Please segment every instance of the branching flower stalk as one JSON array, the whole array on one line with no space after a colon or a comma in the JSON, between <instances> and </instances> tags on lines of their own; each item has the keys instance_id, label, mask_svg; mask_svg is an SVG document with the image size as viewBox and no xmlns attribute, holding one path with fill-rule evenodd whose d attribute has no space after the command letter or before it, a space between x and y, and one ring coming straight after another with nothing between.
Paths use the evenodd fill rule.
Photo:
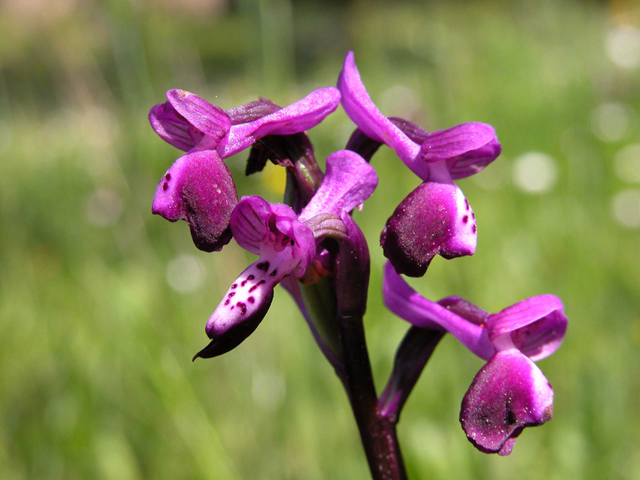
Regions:
<instances>
[{"instance_id":1,"label":"branching flower stalk","mask_svg":"<svg viewBox=\"0 0 640 480\"><path fill-rule=\"evenodd\" d=\"M460 297L448 297L433 303L412 289L400 275L423 277L436 254L450 260L475 253L477 229L474 211L454 181L480 172L498 157L502 148L491 125L470 122L430 133L404 119L384 116L369 97L357 69L352 52L348 52L336 87L322 87L284 109L264 98L226 111L182 89L167 92L167 102L152 107L149 117L153 129L167 143L186 152L169 169L158 184L151 211L171 221L186 220L196 247L207 252L219 251L232 240L258 257L231 285L207 323L205 331L210 340L193 358L214 358L237 347L254 332L267 314L278 284L290 292L321 351L344 386L353 411L373 480L401 480L407 478L396 431L401 411L440 339L448 332L473 353L488 361L473 380L461 404L460 423L470 442L481 452L508 455L524 427L541 425L552 417L553 390L535 363L557 350L568 327L559 298L540 294L492 315ZM369 246L350 212L363 206L379 183L371 161L380 146L387 144L422 183L393 210L379 238L388 261L384 271L383 295L387 308L411 325L397 349L393 370L383 392L377 396L363 327L370 275ZM238 197L234 181L223 160L249 147L246 175L260 172L268 161L287 169L287 183L283 203L272 203L258 196ZM328 155L324 174L316 162L312 145L307 133L341 105L356 127L345 149Z\"/></svg>"}]
</instances>

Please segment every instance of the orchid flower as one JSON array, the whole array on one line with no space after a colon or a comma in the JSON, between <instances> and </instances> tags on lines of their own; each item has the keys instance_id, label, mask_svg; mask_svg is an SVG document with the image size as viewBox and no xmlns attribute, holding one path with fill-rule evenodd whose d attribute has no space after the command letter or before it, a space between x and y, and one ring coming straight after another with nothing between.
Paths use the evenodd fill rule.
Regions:
<instances>
[{"instance_id":1,"label":"orchid flower","mask_svg":"<svg viewBox=\"0 0 640 480\"><path fill-rule=\"evenodd\" d=\"M167 143L187 152L172 165L158 184L153 202L152 213L160 215L172 222L184 220L189 224L195 245L203 251L218 251L231 240L229 225L231 213L238 202L238 198L234 182L223 160L247 148L263 137L269 135L289 135L305 131L320 123L325 117L336 109L340 99L340 92L332 86L315 90L301 100L282 109L271 109L265 116L242 119L241 107L224 112L220 107L210 104L195 94L181 90L171 90L167 92L167 102L155 106L150 110L149 118L152 128Z\"/></svg>"},{"instance_id":2,"label":"orchid flower","mask_svg":"<svg viewBox=\"0 0 640 480\"><path fill-rule=\"evenodd\" d=\"M231 214L230 225L233 236L241 247L259 256L258 260L241 273L228 290L206 325L206 332L212 342L194 357L210 358L225 353L238 345L255 330L266 314L273 298L275 286L285 278L291 276L300 279L322 251L318 246L325 237L343 228L342 218L371 195L377 185L377 177L374 169L364 159L354 152L344 150L331 154L327 160L327 169L323 182L315 195L298 216L288 205L270 203L257 196L243 197Z\"/></svg>"},{"instance_id":3,"label":"orchid flower","mask_svg":"<svg viewBox=\"0 0 640 480\"><path fill-rule=\"evenodd\" d=\"M567 319L563 312L563 304L554 295L541 295L521 301L495 314L491 314L458 297L448 297L434 303L414 291L396 272L391 264L387 263L384 274L383 293L386 306L397 315L418 327L450 333L473 353L488 361L476 375L462 402L460 421L469 440L482 452L509 455L517 437L525 427L540 425L551 419L553 407L553 391L544 375L534 363L552 354L561 344L567 328Z\"/></svg>"},{"instance_id":4,"label":"orchid flower","mask_svg":"<svg viewBox=\"0 0 640 480\"><path fill-rule=\"evenodd\" d=\"M475 253L477 240L475 216L462 192L452 181L470 176L482 170L500 154L501 147L492 126L482 123L464 123L445 130L428 133L405 121L393 121L382 114L368 95L354 61L353 52L348 52L338 82L342 98L341 102L346 113L365 135L374 141L388 145L399 157L423 182L401 202L387 222L381 236L384 254L392 263L398 272L411 276L423 276L436 253L448 259Z\"/></svg>"}]
</instances>

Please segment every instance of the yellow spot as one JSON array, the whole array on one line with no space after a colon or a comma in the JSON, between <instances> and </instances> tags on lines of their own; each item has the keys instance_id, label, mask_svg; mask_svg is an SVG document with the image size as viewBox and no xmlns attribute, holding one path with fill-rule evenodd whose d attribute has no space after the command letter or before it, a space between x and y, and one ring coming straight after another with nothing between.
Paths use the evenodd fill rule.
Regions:
<instances>
[{"instance_id":1,"label":"yellow spot","mask_svg":"<svg viewBox=\"0 0 640 480\"><path fill-rule=\"evenodd\" d=\"M280 167L269 164L268 163L264 170L258 174L263 182L270 191L276 194L284 192L286 184L286 172L285 168Z\"/></svg>"}]
</instances>

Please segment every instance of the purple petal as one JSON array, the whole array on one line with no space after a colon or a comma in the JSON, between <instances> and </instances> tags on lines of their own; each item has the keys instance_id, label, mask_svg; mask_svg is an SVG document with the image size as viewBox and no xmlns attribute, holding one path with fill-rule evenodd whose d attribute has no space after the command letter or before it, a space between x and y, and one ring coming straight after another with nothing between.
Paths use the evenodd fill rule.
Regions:
<instances>
[{"instance_id":1,"label":"purple petal","mask_svg":"<svg viewBox=\"0 0 640 480\"><path fill-rule=\"evenodd\" d=\"M537 361L550 355L558 348L564 337L567 327L567 318L563 312L563 304L558 298L552 295L541 295L524 300L490 316L487 322L489 337L493 341L506 334L510 333L516 347L533 360Z\"/></svg>"},{"instance_id":2,"label":"purple petal","mask_svg":"<svg viewBox=\"0 0 640 480\"><path fill-rule=\"evenodd\" d=\"M453 183L424 182L403 200L389 219L381 237L381 244L384 250L384 255L389 258L398 272L415 277L424 275L433 257L438 254L448 259L468 255L472 255L475 251L477 238L475 216L461 190Z\"/></svg>"},{"instance_id":3,"label":"purple petal","mask_svg":"<svg viewBox=\"0 0 640 480\"><path fill-rule=\"evenodd\" d=\"M157 134L164 140L171 145L184 151L188 151L195 147L196 143L202 138L203 134L200 131L199 138L197 133L183 117L167 102L153 106L149 114L149 120L152 127Z\"/></svg>"},{"instance_id":4,"label":"purple petal","mask_svg":"<svg viewBox=\"0 0 640 480\"><path fill-rule=\"evenodd\" d=\"M437 303L467 320L478 325L485 326L490 314L484 310L458 296L451 296L439 300Z\"/></svg>"},{"instance_id":5,"label":"purple petal","mask_svg":"<svg viewBox=\"0 0 640 480\"><path fill-rule=\"evenodd\" d=\"M345 59L343 68L338 79L338 87L342 95L342 106L349 117L366 135L378 142L384 143L394 150L401 159L417 174L421 177L426 174L426 169L421 163L415 161L419 151L419 146L410 140L404 133L379 111L369 96L363 84L359 73L355 64L353 52L348 52Z\"/></svg>"},{"instance_id":6,"label":"purple petal","mask_svg":"<svg viewBox=\"0 0 640 480\"><path fill-rule=\"evenodd\" d=\"M206 326L206 332L211 341L205 348L196 354L193 358L211 358L225 353L236 347L250 335L257 327L265 316L272 302L274 287L282 277L273 276L271 271L265 270L259 260L247 268L236 280L228 290L223 299L210 318Z\"/></svg>"},{"instance_id":7,"label":"purple petal","mask_svg":"<svg viewBox=\"0 0 640 480\"><path fill-rule=\"evenodd\" d=\"M500 155L502 148L496 137L492 142L464 156L447 161L448 168L453 180L462 179L480 172Z\"/></svg>"},{"instance_id":8,"label":"purple petal","mask_svg":"<svg viewBox=\"0 0 640 480\"><path fill-rule=\"evenodd\" d=\"M508 455L513 447L516 438L525 427L541 425L552 418L553 402L553 391L544 375L530 359L514 349L500 352L493 356L485 366L477 374L463 400L460 419L463 428L469 440L480 450L486 453L497 453L501 455Z\"/></svg>"},{"instance_id":9,"label":"purple petal","mask_svg":"<svg viewBox=\"0 0 640 480\"><path fill-rule=\"evenodd\" d=\"M229 132L231 124L230 118L220 107L210 104L200 97L192 93L182 90L174 89L168 91L166 95L169 102L178 113L183 117L196 129L204 135L197 143L198 148L202 150L207 149L214 149Z\"/></svg>"},{"instance_id":10,"label":"purple petal","mask_svg":"<svg viewBox=\"0 0 640 480\"><path fill-rule=\"evenodd\" d=\"M226 166L215 151L194 151L179 158L170 168L159 183L153 200L152 213L160 215L172 222L183 220L189 224L194 243L200 249L206 251L217 251L230 241L229 219L238 200L234 182Z\"/></svg>"},{"instance_id":11,"label":"purple petal","mask_svg":"<svg viewBox=\"0 0 640 480\"><path fill-rule=\"evenodd\" d=\"M497 141L496 133L491 125L480 123L465 123L448 129L434 132L428 135L420 150L420 156L425 163L433 163L441 161L447 161L448 170L452 170L460 159L471 160L476 156L476 152L480 150L479 157L486 162L487 145L500 145ZM467 171L474 163L467 162Z\"/></svg>"},{"instance_id":12,"label":"purple petal","mask_svg":"<svg viewBox=\"0 0 640 480\"><path fill-rule=\"evenodd\" d=\"M234 237L240 246L253 253L261 256L264 268L270 271L278 270L277 276L294 273L298 277L302 275L313 259L316 251L315 239L310 229L298 220L297 214L288 206L281 204L272 204L256 196L242 197L242 199L232 213L230 223Z\"/></svg>"},{"instance_id":13,"label":"purple petal","mask_svg":"<svg viewBox=\"0 0 640 480\"><path fill-rule=\"evenodd\" d=\"M466 347L481 358L488 359L495 353L495 349L490 342L485 328L480 325L470 322L443 306L427 299L413 290L395 270L389 261L385 266L383 282L383 297L385 305L394 313L405 320L416 326L440 331L445 330L451 334Z\"/></svg>"},{"instance_id":14,"label":"purple petal","mask_svg":"<svg viewBox=\"0 0 640 480\"><path fill-rule=\"evenodd\" d=\"M218 150L222 158L226 158L245 149L266 135L289 135L305 131L319 124L325 117L336 109L340 101L340 92L334 87L323 87L315 90L299 101L284 108L249 123L245 123L232 126L227 139L219 145Z\"/></svg>"},{"instance_id":15,"label":"purple petal","mask_svg":"<svg viewBox=\"0 0 640 480\"><path fill-rule=\"evenodd\" d=\"M269 202L257 196L244 196L231 214L230 223L236 242L243 248L254 254L259 255L263 238L269 230L268 224L273 213Z\"/></svg>"},{"instance_id":16,"label":"purple petal","mask_svg":"<svg viewBox=\"0 0 640 480\"><path fill-rule=\"evenodd\" d=\"M377 185L378 179L374 168L359 155L347 150L341 150L330 155L327 159L327 170L320 188L300 215L301 220L306 220L318 214L327 213L339 214L341 210L350 211L370 197Z\"/></svg>"}]
</instances>

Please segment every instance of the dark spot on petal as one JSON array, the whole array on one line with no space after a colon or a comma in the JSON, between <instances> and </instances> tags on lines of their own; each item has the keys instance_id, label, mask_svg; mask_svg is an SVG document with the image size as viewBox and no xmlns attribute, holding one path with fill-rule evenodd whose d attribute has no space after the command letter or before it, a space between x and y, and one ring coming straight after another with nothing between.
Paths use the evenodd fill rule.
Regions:
<instances>
[{"instance_id":1,"label":"dark spot on petal","mask_svg":"<svg viewBox=\"0 0 640 480\"><path fill-rule=\"evenodd\" d=\"M476 233L477 229L476 225L474 224L472 227L472 232L475 233Z\"/></svg>"},{"instance_id":2,"label":"dark spot on petal","mask_svg":"<svg viewBox=\"0 0 640 480\"><path fill-rule=\"evenodd\" d=\"M256 265L259 270L267 271L269 267L269 262L263 262Z\"/></svg>"},{"instance_id":3,"label":"dark spot on petal","mask_svg":"<svg viewBox=\"0 0 640 480\"><path fill-rule=\"evenodd\" d=\"M254 296L253 298L252 296L248 298L248 302L252 304L255 302Z\"/></svg>"},{"instance_id":4,"label":"dark spot on petal","mask_svg":"<svg viewBox=\"0 0 640 480\"><path fill-rule=\"evenodd\" d=\"M235 282L231 287L231 289L233 289L237 288L237 284Z\"/></svg>"},{"instance_id":5,"label":"dark spot on petal","mask_svg":"<svg viewBox=\"0 0 640 480\"><path fill-rule=\"evenodd\" d=\"M295 243L293 239L290 241L290 245L293 246L295 245Z\"/></svg>"},{"instance_id":6,"label":"dark spot on petal","mask_svg":"<svg viewBox=\"0 0 640 480\"><path fill-rule=\"evenodd\" d=\"M253 292L255 290L261 285L265 283L265 281L263 280L261 280L249 289L249 293Z\"/></svg>"},{"instance_id":7,"label":"dark spot on petal","mask_svg":"<svg viewBox=\"0 0 640 480\"><path fill-rule=\"evenodd\" d=\"M168 173L166 173L165 178L168 182L171 178L171 175Z\"/></svg>"},{"instance_id":8,"label":"dark spot on petal","mask_svg":"<svg viewBox=\"0 0 640 480\"><path fill-rule=\"evenodd\" d=\"M249 275L247 278L247 280L251 280L255 279L255 276L253 275Z\"/></svg>"},{"instance_id":9,"label":"dark spot on petal","mask_svg":"<svg viewBox=\"0 0 640 480\"><path fill-rule=\"evenodd\" d=\"M241 282L241 287L244 287L248 281L249 280L245 280Z\"/></svg>"},{"instance_id":10,"label":"dark spot on petal","mask_svg":"<svg viewBox=\"0 0 640 480\"><path fill-rule=\"evenodd\" d=\"M164 182L162 187L164 192L165 191L168 189L168 183Z\"/></svg>"},{"instance_id":11,"label":"dark spot on petal","mask_svg":"<svg viewBox=\"0 0 640 480\"><path fill-rule=\"evenodd\" d=\"M237 292L231 292L228 294L228 298L232 298L236 293Z\"/></svg>"},{"instance_id":12,"label":"dark spot on petal","mask_svg":"<svg viewBox=\"0 0 640 480\"><path fill-rule=\"evenodd\" d=\"M246 312L247 311L246 304L242 302L237 302L236 306L237 306L241 309L241 313L243 316Z\"/></svg>"},{"instance_id":13,"label":"dark spot on petal","mask_svg":"<svg viewBox=\"0 0 640 480\"><path fill-rule=\"evenodd\" d=\"M475 219L475 215L473 211L472 214L472 218Z\"/></svg>"},{"instance_id":14,"label":"dark spot on petal","mask_svg":"<svg viewBox=\"0 0 640 480\"><path fill-rule=\"evenodd\" d=\"M232 305L230 309L231 310L233 310L235 306Z\"/></svg>"},{"instance_id":15,"label":"dark spot on petal","mask_svg":"<svg viewBox=\"0 0 640 480\"><path fill-rule=\"evenodd\" d=\"M469 204L467 199L465 198L466 211L467 210L471 209L470 208Z\"/></svg>"},{"instance_id":16,"label":"dark spot on petal","mask_svg":"<svg viewBox=\"0 0 640 480\"><path fill-rule=\"evenodd\" d=\"M227 299L224 304L225 306L228 305L229 305L230 301L231 300Z\"/></svg>"},{"instance_id":17,"label":"dark spot on petal","mask_svg":"<svg viewBox=\"0 0 640 480\"><path fill-rule=\"evenodd\" d=\"M469 219L468 215L465 215L466 216L463 216L462 221L465 225L467 223Z\"/></svg>"},{"instance_id":18,"label":"dark spot on petal","mask_svg":"<svg viewBox=\"0 0 640 480\"><path fill-rule=\"evenodd\" d=\"M271 272L270 276L275 276L277 273L277 269L274 269L272 273Z\"/></svg>"}]
</instances>

